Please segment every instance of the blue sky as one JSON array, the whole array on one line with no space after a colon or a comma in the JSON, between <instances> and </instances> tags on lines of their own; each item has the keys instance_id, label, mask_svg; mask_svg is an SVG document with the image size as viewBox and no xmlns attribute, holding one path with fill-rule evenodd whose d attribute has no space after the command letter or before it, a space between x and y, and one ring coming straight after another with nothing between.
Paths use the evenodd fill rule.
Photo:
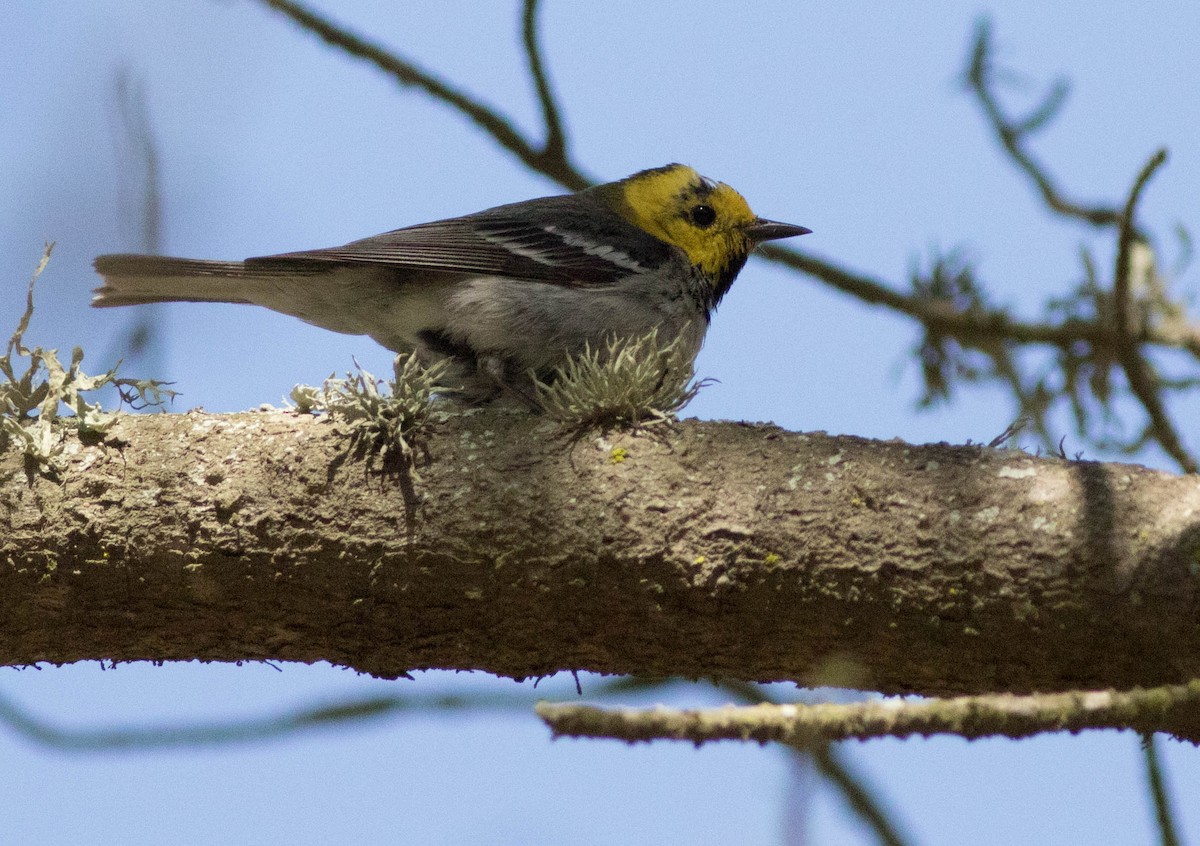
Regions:
<instances>
[{"instance_id":1,"label":"blue sky","mask_svg":"<svg viewBox=\"0 0 1200 846\"><path fill-rule=\"evenodd\" d=\"M739 188L759 214L812 227L803 249L901 284L914 260L959 245L975 258L994 298L1033 318L1043 298L1078 281L1082 244L1110 263L1112 244L1048 215L991 143L976 107L957 82L975 19L991 12L1001 59L1018 70L1014 97L1029 103L1053 76L1067 74L1074 88L1062 117L1034 145L1065 185L1084 199L1117 203L1149 154L1165 144L1172 158L1148 189L1141 212L1152 231L1200 224L1197 4L1034 3L820 4L778 1L736 6L625 2L583 5L548 1L542 19L550 73L562 100L575 162L602 179L677 160ZM143 85L162 161L164 253L224 259L320 246L560 190L522 168L454 114L325 47L250 0L177 0L169 5L113 0L68 4L32 1L0 7L0 268L0 316L14 324L44 240L58 245L40 285L31 341L66 348L82 343L99 370L132 314L87 309L93 255L139 248L114 93L121 71ZM552 742L532 716L421 717L231 749L81 756L47 752L0 734L11 799L4 827L15 842L217 842L780 843L789 778L784 757L769 750ZM770 420L789 428L921 441L989 440L1012 420L1010 403L992 391L968 391L952 406L915 414L919 374L906 356L918 335L905 321L753 260L721 307L697 366L700 375L719 379L689 409L698 417ZM847 746L920 843L1152 842L1135 737L1108 733L1022 742L884 741ZM71 726L258 713L365 690L515 687L481 677L428 674L413 682L381 682L322 667L125 666L109 672L90 665L0 674L0 691ZM136 372L177 381L179 409L237 410L279 401L297 381L313 383L358 361L386 373L391 356L366 339L335 335L254 308L180 305L160 310L164 347ZM338 19L401 51L536 131L538 114L519 52L516 6L504 3L377 2L336 3ZM828 790L818 788L811 811L812 843L870 843ZM1165 747L1175 796L1200 796L1200 759L1192 748ZM1200 813L1180 801L1186 834L1200 841ZM1194 399L1176 408L1182 422L1200 412ZM568 695L572 685L554 680L538 691ZM63 799L53 814L44 811L50 792ZM1180 281L1196 292L1194 267ZM1181 427L1199 449L1196 427Z\"/></svg>"}]
</instances>

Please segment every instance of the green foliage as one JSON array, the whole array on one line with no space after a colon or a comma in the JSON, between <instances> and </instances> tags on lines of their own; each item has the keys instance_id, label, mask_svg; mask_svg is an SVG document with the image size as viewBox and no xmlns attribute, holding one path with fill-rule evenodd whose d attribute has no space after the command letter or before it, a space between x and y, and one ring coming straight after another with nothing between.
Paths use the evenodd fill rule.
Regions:
<instances>
[{"instance_id":1,"label":"green foliage","mask_svg":"<svg viewBox=\"0 0 1200 846\"><path fill-rule=\"evenodd\" d=\"M78 346L73 349L69 367L61 364L56 350L25 346L24 337L34 310L33 292L36 281L48 263L53 244L47 246L29 284L25 311L0 360L0 453L14 446L25 456L27 469L45 474L61 471L66 432L73 430L85 437L101 437L115 422L118 412L104 410L100 402L89 402L87 396L104 388L115 388L123 401L137 406L160 405L177 395L165 383L152 380L136 380L117 376L118 365L98 376L87 375L81 368L85 353ZM16 359L29 359L28 365L19 373Z\"/></svg>"},{"instance_id":2,"label":"green foliage","mask_svg":"<svg viewBox=\"0 0 1200 846\"><path fill-rule=\"evenodd\" d=\"M610 339L602 350L585 349L583 353L566 361L548 384L535 379L536 401L543 412L568 428L581 432L596 428L634 427L668 421L694 398L707 381L694 382L693 355L678 337L663 345L655 329L638 339Z\"/></svg>"}]
</instances>

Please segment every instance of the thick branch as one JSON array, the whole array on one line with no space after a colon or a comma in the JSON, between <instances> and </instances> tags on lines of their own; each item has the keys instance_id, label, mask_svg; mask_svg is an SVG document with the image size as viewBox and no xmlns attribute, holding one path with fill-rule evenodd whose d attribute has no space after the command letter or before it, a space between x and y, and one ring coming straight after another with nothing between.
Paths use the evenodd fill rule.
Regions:
<instances>
[{"instance_id":1,"label":"thick branch","mask_svg":"<svg viewBox=\"0 0 1200 846\"><path fill-rule=\"evenodd\" d=\"M427 667L478 669L519 677L570 669L645 675L795 680L927 693L1114 687L1182 682L1200 674L1200 481L1131 466L1068 462L976 447L927 446L788 433L769 426L687 423L662 438L615 436L627 453L613 453L607 442L570 443L537 417L491 411L442 421L429 432L430 465L421 469L411 536L402 485L366 475L360 463L334 464L342 445L327 422L281 413L130 416L115 429L121 447L73 445L61 483L25 478L18 455L0 461L0 664L85 660L323 660L386 676Z\"/></svg>"}]
</instances>

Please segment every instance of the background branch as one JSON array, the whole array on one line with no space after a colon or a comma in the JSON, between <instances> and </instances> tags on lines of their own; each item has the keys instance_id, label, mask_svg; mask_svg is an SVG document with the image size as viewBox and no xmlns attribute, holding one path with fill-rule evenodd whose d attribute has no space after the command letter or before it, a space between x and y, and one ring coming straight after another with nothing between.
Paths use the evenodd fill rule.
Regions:
<instances>
[{"instance_id":1,"label":"background branch","mask_svg":"<svg viewBox=\"0 0 1200 846\"><path fill-rule=\"evenodd\" d=\"M1000 736L1016 739L1047 732L1131 728L1146 732L1162 731L1200 745L1200 680L1185 685L1125 691L1078 692L1021 696L1002 694L919 701L875 700L849 704L766 704L699 709L653 708L608 708L572 703L538 703L537 712L557 736L607 738L636 742L665 739L686 741L697 745L718 740L777 742L799 747L839 740L950 734L969 739Z\"/></svg>"},{"instance_id":2,"label":"background branch","mask_svg":"<svg viewBox=\"0 0 1200 846\"><path fill-rule=\"evenodd\" d=\"M549 83L538 39L537 16L538 0L525 0L523 18L522 33L530 74L535 84L537 95L542 108L546 137L542 153L547 167L567 174L575 171L566 161L566 141L557 104Z\"/></svg>"},{"instance_id":3,"label":"background branch","mask_svg":"<svg viewBox=\"0 0 1200 846\"><path fill-rule=\"evenodd\" d=\"M117 126L115 132L123 193L136 192L136 198L123 197L122 217L137 219L134 250L157 255L162 249L163 206L161 182L161 159L144 86L139 78L128 68L118 69L114 82L114 108ZM134 311L128 318L129 324L112 343L110 350L101 356L101 361L140 360L154 351L156 330L161 326L162 307L152 305Z\"/></svg>"},{"instance_id":4,"label":"background branch","mask_svg":"<svg viewBox=\"0 0 1200 846\"><path fill-rule=\"evenodd\" d=\"M354 34L298 2L291 0L261 0L264 4L286 16L302 28L317 35L332 46L374 65L404 86L416 87L466 117L503 148L512 153L532 170L549 176L574 191L586 187L592 182L560 156L546 155L547 151L526 138L517 130L514 122L456 88L438 78L435 74L365 38ZM532 66L541 64L535 53L530 56Z\"/></svg>"},{"instance_id":5,"label":"background branch","mask_svg":"<svg viewBox=\"0 0 1200 846\"><path fill-rule=\"evenodd\" d=\"M1044 128L1050 123L1064 103L1069 89L1065 81L1059 80L1052 86L1044 100L1023 119L1009 117L995 95L997 84L994 62L990 19L984 18L977 25L966 76L968 85L983 109L989 125L1015 165L1031 179L1048 208L1059 214L1100 227L1115 227L1120 225L1121 217L1118 210L1098 205L1086 205L1067 198L1055 184L1046 168L1037 161L1024 145L1027 137Z\"/></svg>"},{"instance_id":6,"label":"background branch","mask_svg":"<svg viewBox=\"0 0 1200 846\"><path fill-rule=\"evenodd\" d=\"M853 772L834 742L815 739L804 745L785 745L791 755L811 761L820 775L839 790L848 807L874 834L879 842L888 846L903 846L908 840L894 819L894 813L886 809L879 789L860 774ZM724 681L718 685L719 689L733 695L739 702L752 705L776 705L780 704L763 686L734 681Z\"/></svg>"},{"instance_id":7,"label":"background branch","mask_svg":"<svg viewBox=\"0 0 1200 846\"><path fill-rule=\"evenodd\" d=\"M1162 846L1180 846L1180 841L1177 833L1171 804L1168 795L1155 734L1142 734L1142 747L1145 764L1148 786L1154 808Z\"/></svg>"},{"instance_id":8,"label":"background branch","mask_svg":"<svg viewBox=\"0 0 1200 846\"><path fill-rule=\"evenodd\" d=\"M1184 447L1163 404L1160 389L1161 382L1141 352L1135 336L1136 328L1131 325L1131 255L1137 235L1135 225L1136 208L1142 192L1155 171L1165 163L1167 155L1166 150L1160 150L1150 159L1137 176L1122 215L1114 276L1114 323L1121 342L1117 348L1117 356L1124 370L1132 392L1145 409L1149 419L1149 430L1154 438L1185 472L1196 473L1200 468Z\"/></svg>"}]
</instances>

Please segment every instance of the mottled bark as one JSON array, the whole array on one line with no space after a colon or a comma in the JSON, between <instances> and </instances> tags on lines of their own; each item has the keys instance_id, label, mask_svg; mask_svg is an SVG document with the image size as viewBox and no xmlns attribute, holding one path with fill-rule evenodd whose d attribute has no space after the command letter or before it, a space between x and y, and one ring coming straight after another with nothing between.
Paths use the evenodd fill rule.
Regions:
<instances>
[{"instance_id":1,"label":"mottled bark","mask_svg":"<svg viewBox=\"0 0 1200 846\"><path fill-rule=\"evenodd\" d=\"M621 435L572 443L538 418L490 411L431 425L410 514L402 483L336 460L343 447L329 422L283 413L152 415L125 418L105 445L74 444L61 480L26 479L18 455L0 459L0 663L153 660L323 660L390 677L417 668L479 669L517 677L566 669L851 685L890 692L937 694L1130 686L1182 682L1200 674L1200 482L1129 465L1074 462L977 447L925 446L786 432L772 426L690 422L656 437Z\"/></svg>"}]
</instances>

